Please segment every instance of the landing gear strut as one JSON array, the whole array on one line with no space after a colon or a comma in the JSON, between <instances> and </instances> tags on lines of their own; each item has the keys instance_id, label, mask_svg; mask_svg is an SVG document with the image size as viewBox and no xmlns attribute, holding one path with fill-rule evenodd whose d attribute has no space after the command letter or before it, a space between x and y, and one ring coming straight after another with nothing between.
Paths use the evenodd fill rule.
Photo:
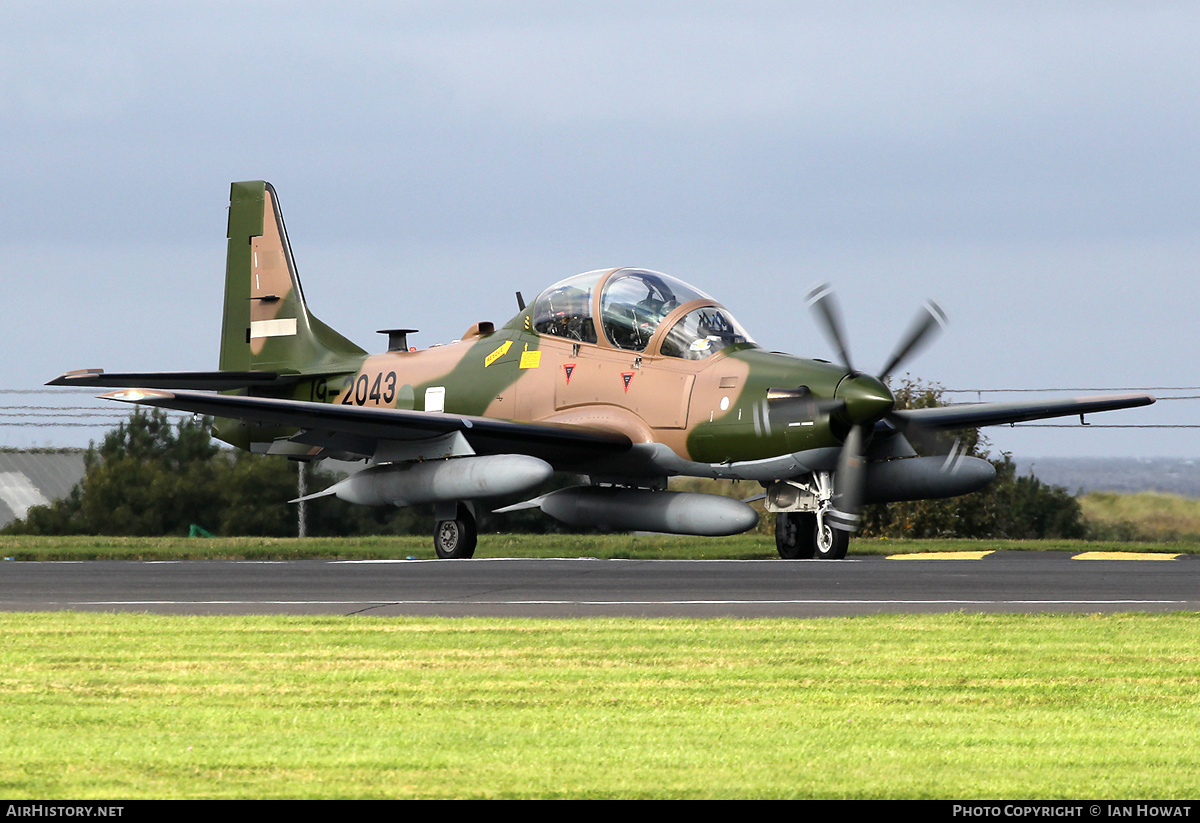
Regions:
<instances>
[{"instance_id":1,"label":"landing gear strut","mask_svg":"<svg viewBox=\"0 0 1200 823\"><path fill-rule=\"evenodd\" d=\"M472 557L477 543L477 529L475 516L467 503L449 504L450 509L446 510L439 506L435 515L437 520L434 533L434 547L438 557L444 559L467 559Z\"/></svg>"},{"instance_id":2,"label":"landing gear strut","mask_svg":"<svg viewBox=\"0 0 1200 823\"><path fill-rule=\"evenodd\" d=\"M776 515L776 542L779 555L785 559L844 559L848 550L849 532L834 529L814 512L781 512Z\"/></svg>"}]
</instances>

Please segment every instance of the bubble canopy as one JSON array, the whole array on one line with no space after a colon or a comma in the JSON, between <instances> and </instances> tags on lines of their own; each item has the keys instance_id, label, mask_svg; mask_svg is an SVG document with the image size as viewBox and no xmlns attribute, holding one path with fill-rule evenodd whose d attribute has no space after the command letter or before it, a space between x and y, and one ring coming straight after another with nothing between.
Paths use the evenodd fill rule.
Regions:
<instances>
[{"instance_id":1,"label":"bubble canopy","mask_svg":"<svg viewBox=\"0 0 1200 823\"><path fill-rule=\"evenodd\" d=\"M580 342L606 344L618 349L654 354L696 360L705 358L733 344L754 344L752 340L730 313L706 293L668 275L640 269L617 269L587 272L555 283L537 297L531 309L533 327L538 333ZM667 320L666 332L656 341L656 335Z\"/></svg>"}]
</instances>

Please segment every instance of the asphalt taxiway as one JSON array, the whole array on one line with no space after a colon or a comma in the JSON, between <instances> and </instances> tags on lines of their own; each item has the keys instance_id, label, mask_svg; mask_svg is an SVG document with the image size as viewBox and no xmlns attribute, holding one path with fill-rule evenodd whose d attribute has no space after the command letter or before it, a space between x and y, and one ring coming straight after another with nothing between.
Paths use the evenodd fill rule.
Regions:
<instances>
[{"instance_id":1,"label":"asphalt taxiway","mask_svg":"<svg viewBox=\"0 0 1200 823\"><path fill-rule=\"evenodd\" d=\"M880 613L1193 611L1200 609L1200 556L1126 559L1055 552L1004 551L973 555L850 558L843 561L707 560L487 559L463 561L175 561L7 562L0 566L0 611L86 610L194 614L333 614L337 615L548 616L809 617Z\"/></svg>"}]
</instances>

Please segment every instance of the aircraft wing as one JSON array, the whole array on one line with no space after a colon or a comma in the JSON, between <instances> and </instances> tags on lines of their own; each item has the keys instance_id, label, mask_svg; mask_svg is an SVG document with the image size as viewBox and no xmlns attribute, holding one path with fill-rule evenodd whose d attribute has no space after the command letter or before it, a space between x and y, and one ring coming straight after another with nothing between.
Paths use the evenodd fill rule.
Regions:
<instances>
[{"instance_id":1,"label":"aircraft wing","mask_svg":"<svg viewBox=\"0 0 1200 823\"><path fill-rule=\"evenodd\" d=\"M106 393L103 398L302 430L293 440L371 456L380 442L425 440L459 432L477 454L524 454L542 458L553 465L621 454L630 450L632 443L626 435L609 430L575 425L519 422L463 415L197 392L136 389Z\"/></svg>"},{"instance_id":2,"label":"aircraft wing","mask_svg":"<svg viewBox=\"0 0 1200 823\"><path fill-rule=\"evenodd\" d=\"M1150 405L1156 401L1152 396L1143 394L1124 394L1042 400L990 403L963 404L921 409L897 410L892 414L903 425L910 422L921 428L941 431L1017 423L1059 417L1066 417Z\"/></svg>"}]
</instances>

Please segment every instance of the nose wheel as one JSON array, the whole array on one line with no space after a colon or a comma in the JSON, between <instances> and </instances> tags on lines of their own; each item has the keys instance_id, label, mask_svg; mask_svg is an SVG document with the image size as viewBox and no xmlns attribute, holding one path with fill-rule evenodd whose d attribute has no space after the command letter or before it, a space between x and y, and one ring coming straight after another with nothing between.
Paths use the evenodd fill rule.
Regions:
<instances>
[{"instance_id":1,"label":"nose wheel","mask_svg":"<svg viewBox=\"0 0 1200 823\"><path fill-rule=\"evenodd\" d=\"M849 532L832 528L825 519L812 512L782 512L776 515L776 540L778 553L782 559L843 559L848 553Z\"/></svg>"}]
</instances>

